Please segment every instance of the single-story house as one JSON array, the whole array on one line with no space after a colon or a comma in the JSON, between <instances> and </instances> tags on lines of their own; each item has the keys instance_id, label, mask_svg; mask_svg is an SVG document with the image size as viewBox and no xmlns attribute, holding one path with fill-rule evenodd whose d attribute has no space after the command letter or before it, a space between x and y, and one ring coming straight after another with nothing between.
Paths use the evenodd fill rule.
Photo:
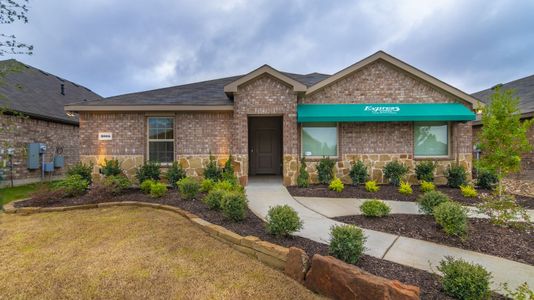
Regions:
<instances>
[{"instance_id":1,"label":"single-story house","mask_svg":"<svg viewBox=\"0 0 534 300\"><path fill-rule=\"evenodd\" d=\"M438 182L443 183L443 172L448 164L457 163L471 171L472 161L472 129L469 122L475 119L474 109L479 104L477 99L384 52L380 51L332 75L316 73L304 74L286 73L265 65L244 75L116 96L103 99L66 105L65 111L80 113L80 160L99 163L105 158L118 158L129 175L133 175L136 167L149 160L168 164L178 160L190 176L201 176L211 153L222 163L231 153L234 158L237 175L245 185L249 176L268 174L281 176L285 185L295 185L301 158L305 157L312 181L318 181L315 166L320 158L327 156L336 160L335 173L347 182L351 163L360 159L366 163L373 178L383 182L382 167L389 161L398 160L407 164L413 173L415 162L422 160L437 161Z\"/></svg>"},{"instance_id":2,"label":"single-story house","mask_svg":"<svg viewBox=\"0 0 534 300\"><path fill-rule=\"evenodd\" d=\"M0 107L2 111L0 115L0 171L2 178L0 186L17 185L40 181L43 174L42 162L53 164L55 156L62 158L55 160L56 164L44 174L46 179L61 177L68 166L79 161L78 117L68 115L64 110L64 105L89 99L99 99L99 95L82 86L26 64L11 59L0 61ZM37 142L47 149L30 148L30 144L36 145Z\"/></svg>"}]
</instances>

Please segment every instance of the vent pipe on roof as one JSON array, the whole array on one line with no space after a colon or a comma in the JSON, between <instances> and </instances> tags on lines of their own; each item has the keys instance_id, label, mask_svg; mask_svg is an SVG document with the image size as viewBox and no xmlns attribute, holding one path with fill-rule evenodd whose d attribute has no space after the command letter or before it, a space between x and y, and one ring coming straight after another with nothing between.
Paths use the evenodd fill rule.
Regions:
<instances>
[{"instance_id":1,"label":"vent pipe on roof","mask_svg":"<svg viewBox=\"0 0 534 300\"><path fill-rule=\"evenodd\" d=\"M65 95L65 85L63 83L60 85L61 91L61 95Z\"/></svg>"}]
</instances>

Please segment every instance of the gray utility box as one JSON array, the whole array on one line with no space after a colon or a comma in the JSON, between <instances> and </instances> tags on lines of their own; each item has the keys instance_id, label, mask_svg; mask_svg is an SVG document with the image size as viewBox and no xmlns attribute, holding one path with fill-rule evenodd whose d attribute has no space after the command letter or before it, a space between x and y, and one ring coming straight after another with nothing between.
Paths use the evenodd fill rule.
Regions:
<instances>
[{"instance_id":1,"label":"gray utility box","mask_svg":"<svg viewBox=\"0 0 534 300\"><path fill-rule=\"evenodd\" d=\"M62 155L58 155L54 157L54 167L57 168L63 168L64 166L64 157Z\"/></svg>"},{"instance_id":2,"label":"gray utility box","mask_svg":"<svg viewBox=\"0 0 534 300\"><path fill-rule=\"evenodd\" d=\"M27 163L27 168L30 169L39 169L41 164L40 158L40 154L44 153L46 151L46 147L45 144L39 143L29 143L27 147L27 156L28 154Z\"/></svg>"},{"instance_id":3,"label":"gray utility box","mask_svg":"<svg viewBox=\"0 0 534 300\"><path fill-rule=\"evenodd\" d=\"M44 163L44 171L47 172L53 172L54 170L54 163L52 162L48 162L50 163Z\"/></svg>"}]
</instances>

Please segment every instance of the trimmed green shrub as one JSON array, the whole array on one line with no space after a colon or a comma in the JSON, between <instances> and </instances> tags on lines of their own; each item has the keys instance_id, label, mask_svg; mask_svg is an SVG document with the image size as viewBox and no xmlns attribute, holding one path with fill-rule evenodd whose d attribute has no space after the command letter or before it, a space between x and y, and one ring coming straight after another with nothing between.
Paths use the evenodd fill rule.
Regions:
<instances>
[{"instance_id":1,"label":"trimmed green shrub","mask_svg":"<svg viewBox=\"0 0 534 300\"><path fill-rule=\"evenodd\" d=\"M65 196L69 197L73 197L81 195L86 191L90 183L81 176L76 174L76 175L67 176L65 179L58 182L57 187L63 190L65 194Z\"/></svg>"},{"instance_id":2,"label":"trimmed green shrub","mask_svg":"<svg viewBox=\"0 0 534 300\"><path fill-rule=\"evenodd\" d=\"M167 186L164 184L159 182L155 182L157 183L152 184L150 190L150 196L153 198L159 198L165 195L167 191Z\"/></svg>"},{"instance_id":3,"label":"trimmed green shrub","mask_svg":"<svg viewBox=\"0 0 534 300\"><path fill-rule=\"evenodd\" d=\"M176 182L186 177L186 173L185 171L179 163L175 161L168 169L166 175L166 177L168 181L172 188L177 188Z\"/></svg>"},{"instance_id":4,"label":"trimmed green shrub","mask_svg":"<svg viewBox=\"0 0 534 300\"><path fill-rule=\"evenodd\" d=\"M422 161L415 166L415 171L416 177L417 179L422 181L433 182L434 180L434 171L436 167L435 163L431 161Z\"/></svg>"},{"instance_id":5,"label":"trimmed green shrub","mask_svg":"<svg viewBox=\"0 0 534 300\"><path fill-rule=\"evenodd\" d=\"M476 183L479 188L492 190L497 185L499 181L497 176L494 172L484 169L479 169L477 173L477 179Z\"/></svg>"},{"instance_id":6,"label":"trimmed green shrub","mask_svg":"<svg viewBox=\"0 0 534 300\"><path fill-rule=\"evenodd\" d=\"M123 191L131 186L131 183L129 179L124 175L112 175L105 177L102 183L108 188L110 193L114 195L118 195L122 193Z\"/></svg>"},{"instance_id":7,"label":"trimmed green shrub","mask_svg":"<svg viewBox=\"0 0 534 300\"><path fill-rule=\"evenodd\" d=\"M286 236L299 230L303 228L303 223L294 209L287 205L279 205L270 208L267 215L266 229L269 234L277 236Z\"/></svg>"},{"instance_id":8,"label":"trimmed green shrub","mask_svg":"<svg viewBox=\"0 0 534 300\"><path fill-rule=\"evenodd\" d=\"M100 170L103 175L107 177L108 176L115 176L123 174L123 170L121 168L121 164L118 159L112 159L110 160L104 159L104 163L100 166Z\"/></svg>"},{"instance_id":9,"label":"trimmed green shrub","mask_svg":"<svg viewBox=\"0 0 534 300\"><path fill-rule=\"evenodd\" d=\"M66 173L67 176L75 175L79 175L90 184L92 183L92 174L94 165L92 162L88 164L87 165L81 162L77 162L77 163L69 167L69 168Z\"/></svg>"},{"instance_id":10,"label":"trimmed green shrub","mask_svg":"<svg viewBox=\"0 0 534 300\"><path fill-rule=\"evenodd\" d=\"M196 197L200 190L200 185L197 180L194 179L189 177L185 177L177 182L177 185L179 189L180 193L180 194L184 200L190 200Z\"/></svg>"},{"instance_id":11,"label":"trimmed green shrub","mask_svg":"<svg viewBox=\"0 0 534 300\"><path fill-rule=\"evenodd\" d=\"M211 191L215 186L215 182L211 179L203 179L200 184L200 191L203 192L207 193Z\"/></svg>"},{"instance_id":12,"label":"trimmed green shrub","mask_svg":"<svg viewBox=\"0 0 534 300\"><path fill-rule=\"evenodd\" d=\"M140 189L145 193L150 193L151 186L157 182L151 179L145 179L140 185Z\"/></svg>"},{"instance_id":13,"label":"trimmed green shrub","mask_svg":"<svg viewBox=\"0 0 534 300\"><path fill-rule=\"evenodd\" d=\"M299 175L297 179L297 186L301 188L305 188L309 186L309 174L306 169L307 168L305 160L305 158L304 156L301 160L301 162L299 170Z\"/></svg>"},{"instance_id":14,"label":"trimmed green shrub","mask_svg":"<svg viewBox=\"0 0 534 300\"><path fill-rule=\"evenodd\" d=\"M432 215L435 207L444 202L446 202L450 201L449 197L445 194L441 192L437 191L431 191L419 196L418 199L418 204L420 211L424 212L425 214Z\"/></svg>"},{"instance_id":15,"label":"trimmed green shrub","mask_svg":"<svg viewBox=\"0 0 534 300\"><path fill-rule=\"evenodd\" d=\"M329 248L329 253L333 256L341 260L351 264L357 263L362 254L365 249L366 238L360 228L352 225L339 225L331 227L330 237L331 236Z\"/></svg>"},{"instance_id":16,"label":"trimmed green shrub","mask_svg":"<svg viewBox=\"0 0 534 300\"><path fill-rule=\"evenodd\" d=\"M383 170L384 178L389 181L389 182L395 186L399 186L402 178L408 173L409 169L407 166L395 160L389 162L384 166Z\"/></svg>"},{"instance_id":17,"label":"trimmed green shrub","mask_svg":"<svg viewBox=\"0 0 534 300\"><path fill-rule=\"evenodd\" d=\"M391 209L390 208L387 204L382 201L378 200L374 199L376 200L367 200L360 206L360 210L363 214L364 216L369 217L383 217L389 215Z\"/></svg>"},{"instance_id":18,"label":"trimmed green shrub","mask_svg":"<svg viewBox=\"0 0 534 300\"><path fill-rule=\"evenodd\" d=\"M353 185L356 185L363 184L368 180L369 176L367 168L364 163L360 160L359 159L356 163L351 166L351 169L349 173L350 178L352 179Z\"/></svg>"},{"instance_id":19,"label":"trimmed green shrub","mask_svg":"<svg viewBox=\"0 0 534 300\"><path fill-rule=\"evenodd\" d=\"M334 177L330 183L329 186L329 190L331 190L335 191L339 193L343 191L344 189L344 185L342 181L339 178L335 177Z\"/></svg>"},{"instance_id":20,"label":"trimmed green shrub","mask_svg":"<svg viewBox=\"0 0 534 300\"><path fill-rule=\"evenodd\" d=\"M237 183L237 178L235 174L233 165L234 159L232 155L230 153L229 157L225 163L224 168L223 166L222 172L221 179Z\"/></svg>"},{"instance_id":21,"label":"trimmed green shrub","mask_svg":"<svg viewBox=\"0 0 534 300\"><path fill-rule=\"evenodd\" d=\"M445 175L447 179L447 185L450 187L454 188L458 188L462 185L468 184L467 183L467 175L466 171L464 167L460 165L452 165L448 167L449 168L445 171Z\"/></svg>"},{"instance_id":22,"label":"trimmed green shrub","mask_svg":"<svg viewBox=\"0 0 534 300\"><path fill-rule=\"evenodd\" d=\"M160 174L161 176L160 168L160 164L156 162L149 161L144 164L144 165L137 168L136 173L136 177L140 183L141 183L148 179L151 179L157 182L160 180Z\"/></svg>"},{"instance_id":23,"label":"trimmed green shrub","mask_svg":"<svg viewBox=\"0 0 534 300\"><path fill-rule=\"evenodd\" d=\"M319 162L316 167L317 169L319 182L322 184L329 184L332 180L334 176L333 171L334 166L336 162L328 157L323 157Z\"/></svg>"},{"instance_id":24,"label":"trimmed green shrub","mask_svg":"<svg viewBox=\"0 0 534 300\"><path fill-rule=\"evenodd\" d=\"M442 227L446 234L456 236L463 237L467 234L468 224L467 210L460 204L455 202L447 201L440 204L434 208L433 212L436 223Z\"/></svg>"},{"instance_id":25,"label":"trimmed green shrub","mask_svg":"<svg viewBox=\"0 0 534 300\"><path fill-rule=\"evenodd\" d=\"M406 195L411 195L413 192L411 185L407 182L401 181L400 184L400 186L398 190L401 194Z\"/></svg>"},{"instance_id":26,"label":"trimmed green shrub","mask_svg":"<svg viewBox=\"0 0 534 300\"><path fill-rule=\"evenodd\" d=\"M434 183L425 181L426 180L422 180L420 186L421 191L424 193L432 191L434 191L436 188Z\"/></svg>"},{"instance_id":27,"label":"trimmed green shrub","mask_svg":"<svg viewBox=\"0 0 534 300\"><path fill-rule=\"evenodd\" d=\"M208 207L211 210L219 210L221 209L221 205L222 199L227 192L223 190L219 189L212 189L202 200Z\"/></svg>"},{"instance_id":28,"label":"trimmed green shrub","mask_svg":"<svg viewBox=\"0 0 534 300\"><path fill-rule=\"evenodd\" d=\"M478 194L474 187L470 185L461 185L460 188L461 192L464 197L471 198L477 197Z\"/></svg>"},{"instance_id":29,"label":"trimmed green shrub","mask_svg":"<svg viewBox=\"0 0 534 300\"><path fill-rule=\"evenodd\" d=\"M208 163L204 169L203 172L204 178L209 179L211 179L216 182L221 180L222 178L222 171L218 166L216 158L212 155L210 154Z\"/></svg>"},{"instance_id":30,"label":"trimmed green shrub","mask_svg":"<svg viewBox=\"0 0 534 300\"><path fill-rule=\"evenodd\" d=\"M244 193L238 192L228 192L224 194L221 202L221 206L223 214L226 218L237 222L241 221L245 218L247 209L247 201L246 197Z\"/></svg>"},{"instance_id":31,"label":"trimmed green shrub","mask_svg":"<svg viewBox=\"0 0 534 300\"><path fill-rule=\"evenodd\" d=\"M371 181L367 181L365 184L365 187L366 191L371 192L375 192L379 191L380 187L377 185L376 181L372 180Z\"/></svg>"},{"instance_id":32,"label":"trimmed green shrub","mask_svg":"<svg viewBox=\"0 0 534 300\"><path fill-rule=\"evenodd\" d=\"M462 259L455 259L451 257L446 257L437 268L441 272L443 273L442 282L443 290L449 295L458 299L471 299L475 300L482 299L489 299L491 294L490 286L492 275L483 266L476 264L472 264Z\"/></svg>"},{"instance_id":33,"label":"trimmed green shrub","mask_svg":"<svg viewBox=\"0 0 534 300\"><path fill-rule=\"evenodd\" d=\"M241 191L243 190L241 186L234 182L229 181L225 180L221 180L223 181L216 182L213 188L214 189L218 189L226 191Z\"/></svg>"}]
</instances>

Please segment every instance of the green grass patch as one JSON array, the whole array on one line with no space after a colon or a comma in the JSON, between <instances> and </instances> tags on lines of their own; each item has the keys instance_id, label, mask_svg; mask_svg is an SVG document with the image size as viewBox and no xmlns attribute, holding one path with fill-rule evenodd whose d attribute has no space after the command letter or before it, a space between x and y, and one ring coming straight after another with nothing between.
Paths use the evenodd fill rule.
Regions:
<instances>
[{"instance_id":1,"label":"green grass patch","mask_svg":"<svg viewBox=\"0 0 534 300\"><path fill-rule=\"evenodd\" d=\"M12 201L21 199L28 198L30 194L36 190L42 183L34 183L30 184L12 187L0 188L0 206L4 205ZM55 182L47 182L43 184L50 185Z\"/></svg>"}]
</instances>

